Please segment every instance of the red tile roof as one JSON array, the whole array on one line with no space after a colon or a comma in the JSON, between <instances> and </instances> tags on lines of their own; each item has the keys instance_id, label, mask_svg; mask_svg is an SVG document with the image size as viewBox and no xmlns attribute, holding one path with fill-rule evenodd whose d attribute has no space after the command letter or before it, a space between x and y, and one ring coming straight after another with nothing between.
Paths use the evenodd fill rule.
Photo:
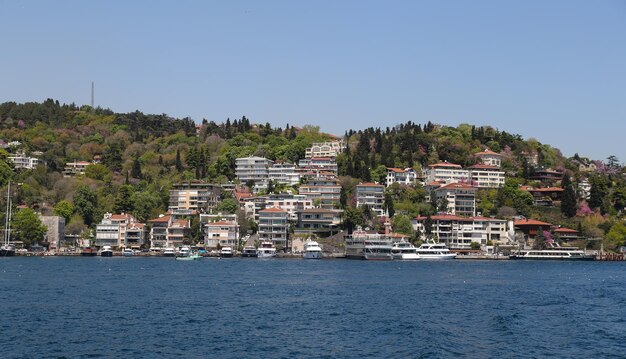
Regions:
<instances>
[{"instance_id":1,"label":"red tile roof","mask_svg":"<svg viewBox=\"0 0 626 359\"><path fill-rule=\"evenodd\" d=\"M576 230L562 227L557 229L553 232L558 233L563 233L576 234L579 232Z\"/></svg>"},{"instance_id":2,"label":"red tile roof","mask_svg":"<svg viewBox=\"0 0 626 359\"><path fill-rule=\"evenodd\" d=\"M462 183L451 183L449 184L448 184L436 189L436 191L448 189L477 189L473 186L468 184Z\"/></svg>"},{"instance_id":3,"label":"red tile roof","mask_svg":"<svg viewBox=\"0 0 626 359\"><path fill-rule=\"evenodd\" d=\"M484 155L490 155L503 156L500 154L492 151L488 148L487 147L484 151L476 153L475 155L479 155L477 156Z\"/></svg>"},{"instance_id":4,"label":"red tile roof","mask_svg":"<svg viewBox=\"0 0 626 359\"><path fill-rule=\"evenodd\" d=\"M227 225L230 226L235 225L235 222L231 221L217 221L219 222L215 222L207 223L206 226L223 226Z\"/></svg>"},{"instance_id":5,"label":"red tile roof","mask_svg":"<svg viewBox=\"0 0 626 359\"><path fill-rule=\"evenodd\" d=\"M549 187L547 188L542 188L530 189L526 191L533 192L561 192L565 190L563 188L555 187Z\"/></svg>"},{"instance_id":6,"label":"red tile roof","mask_svg":"<svg viewBox=\"0 0 626 359\"><path fill-rule=\"evenodd\" d=\"M390 171L398 173L402 173L406 172L405 170L398 168L387 168L388 171Z\"/></svg>"},{"instance_id":7,"label":"red tile roof","mask_svg":"<svg viewBox=\"0 0 626 359\"><path fill-rule=\"evenodd\" d=\"M166 223L170 221L171 216L164 216L159 218L150 220L147 222L156 223Z\"/></svg>"},{"instance_id":8,"label":"red tile roof","mask_svg":"<svg viewBox=\"0 0 626 359\"><path fill-rule=\"evenodd\" d=\"M440 167L457 168L462 168L462 166L457 164L447 163L449 162L441 162L439 163L430 165L427 167Z\"/></svg>"},{"instance_id":9,"label":"red tile roof","mask_svg":"<svg viewBox=\"0 0 626 359\"><path fill-rule=\"evenodd\" d=\"M518 220L514 221L514 226L541 226L548 227L552 225L550 223L542 222L537 220L531 219L526 219L522 220Z\"/></svg>"},{"instance_id":10,"label":"red tile roof","mask_svg":"<svg viewBox=\"0 0 626 359\"><path fill-rule=\"evenodd\" d=\"M281 212L286 213L286 211L282 209L275 207L270 207L263 210L259 211L259 213L276 212L276 213Z\"/></svg>"}]
</instances>

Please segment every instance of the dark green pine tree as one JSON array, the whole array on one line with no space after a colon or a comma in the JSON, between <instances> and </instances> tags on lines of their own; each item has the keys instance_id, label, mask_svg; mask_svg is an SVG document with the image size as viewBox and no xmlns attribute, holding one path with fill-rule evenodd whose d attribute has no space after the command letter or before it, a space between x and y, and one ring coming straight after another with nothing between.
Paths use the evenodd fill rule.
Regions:
<instances>
[{"instance_id":1,"label":"dark green pine tree","mask_svg":"<svg viewBox=\"0 0 626 359\"><path fill-rule=\"evenodd\" d=\"M181 150L177 149L175 163L175 167L178 172L181 172L183 169L183 167L180 155L180 151Z\"/></svg>"},{"instance_id":2,"label":"dark green pine tree","mask_svg":"<svg viewBox=\"0 0 626 359\"><path fill-rule=\"evenodd\" d=\"M138 157L135 157L133 161L132 169L131 171L131 175L133 178L142 179L142 176L141 165Z\"/></svg>"},{"instance_id":3,"label":"dark green pine tree","mask_svg":"<svg viewBox=\"0 0 626 359\"><path fill-rule=\"evenodd\" d=\"M561 202L561 210L562 214L569 218L576 216L577 206L577 202L575 193L570 179L568 175L564 175L562 182L562 186L563 190Z\"/></svg>"}]
</instances>

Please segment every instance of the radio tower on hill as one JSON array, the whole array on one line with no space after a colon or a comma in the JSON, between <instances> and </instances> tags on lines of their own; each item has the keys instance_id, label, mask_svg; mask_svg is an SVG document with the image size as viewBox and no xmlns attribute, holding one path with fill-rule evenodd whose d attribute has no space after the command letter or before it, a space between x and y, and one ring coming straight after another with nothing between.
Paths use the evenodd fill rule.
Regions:
<instances>
[{"instance_id":1,"label":"radio tower on hill","mask_svg":"<svg viewBox=\"0 0 626 359\"><path fill-rule=\"evenodd\" d=\"M91 107L94 108L94 83L92 80L91 89Z\"/></svg>"}]
</instances>

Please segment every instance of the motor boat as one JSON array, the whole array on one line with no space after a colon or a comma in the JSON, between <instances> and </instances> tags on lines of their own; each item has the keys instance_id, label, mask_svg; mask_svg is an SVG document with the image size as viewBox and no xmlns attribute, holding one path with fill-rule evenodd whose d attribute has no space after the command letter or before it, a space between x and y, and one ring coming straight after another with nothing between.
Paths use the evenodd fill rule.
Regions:
<instances>
[{"instance_id":1,"label":"motor boat","mask_svg":"<svg viewBox=\"0 0 626 359\"><path fill-rule=\"evenodd\" d=\"M317 241L308 240L304 245L304 249L303 256L304 259L321 259L322 257L322 249Z\"/></svg>"}]
</instances>

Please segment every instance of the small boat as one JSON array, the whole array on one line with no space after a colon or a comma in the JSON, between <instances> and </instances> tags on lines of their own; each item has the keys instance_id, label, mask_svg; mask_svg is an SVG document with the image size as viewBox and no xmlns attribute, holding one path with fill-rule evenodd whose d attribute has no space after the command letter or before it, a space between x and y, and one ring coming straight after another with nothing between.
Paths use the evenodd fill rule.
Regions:
<instances>
[{"instance_id":1,"label":"small boat","mask_svg":"<svg viewBox=\"0 0 626 359\"><path fill-rule=\"evenodd\" d=\"M416 252L420 259L435 260L445 260L452 259L456 258L457 253L451 253L444 243L436 243L433 241L427 241L429 242L422 243L419 248L417 248Z\"/></svg>"},{"instance_id":2,"label":"small boat","mask_svg":"<svg viewBox=\"0 0 626 359\"><path fill-rule=\"evenodd\" d=\"M241 257L252 257L256 258L258 255L256 247L252 246L245 246L241 254Z\"/></svg>"},{"instance_id":3,"label":"small boat","mask_svg":"<svg viewBox=\"0 0 626 359\"><path fill-rule=\"evenodd\" d=\"M111 248L111 246L103 246L100 252L100 256L103 257L111 257L113 256L113 252Z\"/></svg>"},{"instance_id":4,"label":"small boat","mask_svg":"<svg viewBox=\"0 0 626 359\"><path fill-rule=\"evenodd\" d=\"M190 261L201 260L203 257L197 253L191 253L191 252L186 256L177 256L175 259L175 260L180 261Z\"/></svg>"},{"instance_id":5,"label":"small boat","mask_svg":"<svg viewBox=\"0 0 626 359\"><path fill-rule=\"evenodd\" d=\"M89 247L84 247L81 252L81 256L97 256L98 253L97 252L95 248Z\"/></svg>"},{"instance_id":6,"label":"small boat","mask_svg":"<svg viewBox=\"0 0 626 359\"><path fill-rule=\"evenodd\" d=\"M134 250L130 248L126 248L123 250L123 254L125 257L129 257L134 256Z\"/></svg>"},{"instance_id":7,"label":"small boat","mask_svg":"<svg viewBox=\"0 0 626 359\"><path fill-rule=\"evenodd\" d=\"M184 246L180 248L176 256L177 257L187 257L191 255L191 248L187 246Z\"/></svg>"},{"instance_id":8,"label":"small boat","mask_svg":"<svg viewBox=\"0 0 626 359\"><path fill-rule=\"evenodd\" d=\"M231 247L222 247L220 251L220 257L225 258L229 258L233 257L233 251Z\"/></svg>"},{"instance_id":9,"label":"small boat","mask_svg":"<svg viewBox=\"0 0 626 359\"><path fill-rule=\"evenodd\" d=\"M308 240L304 245L304 249L303 256L304 259L321 259L322 257L322 249L317 241Z\"/></svg>"},{"instance_id":10,"label":"small boat","mask_svg":"<svg viewBox=\"0 0 626 359\"><path fill-rule=\"evenodd\" d=\"M168 247L163 250L162 255L166 257L175 257L176 255L175 249L171 247Z\"/></svg>"},{"instance_id":11,"label":"small boat","mask_svg":"<svg viewBox=\"0 0 626 359\"><path fill-rule=\"evenodd\" d=\"M417 248L412 244L408 242L404 241L400 241L393 244L391 252L395 260L419 260L420 258L417 252Z\"/></svg>"},{"instance_id":12,"label":"small boat","mask_svg":"<svg viewBox=\"0 0 626 359\"><path fill-rule=\"evenodd\" d=\"M260 258L268 258L275 257L276 255L276 249L271 241L263 241L259 247L257 251L257 257Z\"/></svg>"}]
</instances>

